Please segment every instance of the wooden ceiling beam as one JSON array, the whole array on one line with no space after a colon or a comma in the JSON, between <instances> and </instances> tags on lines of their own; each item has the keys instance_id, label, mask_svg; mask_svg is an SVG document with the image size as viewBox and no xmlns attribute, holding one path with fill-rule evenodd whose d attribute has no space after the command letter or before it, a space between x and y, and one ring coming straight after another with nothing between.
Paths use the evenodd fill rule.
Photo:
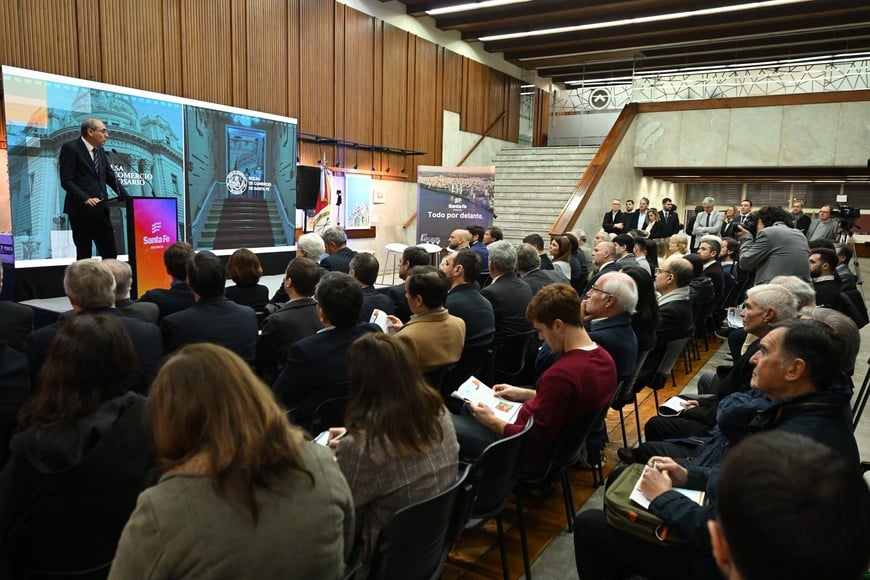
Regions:
<instances>
[{"instance_id":1,"label":"wooden ceiling beam","mask_svg":"<svg viewBox=\"0 0 870 580\"><path fill-rule=\"evenodd\" d=\"M770 14L750 20L735 20L732 15L718 15L675 22L673 27L665 29L660 22L596 30L587 30L563 34L485 42L484 47L488 52L503 52L506 58L530 58L556 55L566 53L599 52L630 48L640 50L671 45L719 41L729 39L735 40L758 35L792 33L797 30L816 31L831 27L867 27L870 23L870 5L853 6L849 9L797 14Z\"/></svg>"}]
</instances>

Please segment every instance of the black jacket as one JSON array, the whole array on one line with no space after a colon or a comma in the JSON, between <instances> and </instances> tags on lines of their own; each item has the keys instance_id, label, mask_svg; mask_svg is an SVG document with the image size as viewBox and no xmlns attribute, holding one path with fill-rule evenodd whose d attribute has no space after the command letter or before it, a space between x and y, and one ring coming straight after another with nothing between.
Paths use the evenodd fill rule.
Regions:
<instances>
[{"instance_id":1,"label":"black jacket","mask_svg":"<svg viewBox=\"0 0 870 580\"><path fill-rule=\"evenodd\" d=\"M153 458L150 430L145 418L145 397L128 392L102 402L94 411L66 427L31 426L14 437L11 443L11 458L0 475L0 529L3 555L14 559L21 570L25 571L33 567L44 569L83 569L111 561L121 533L141 491L153 482Z\"/></svg>"}]
</instances>

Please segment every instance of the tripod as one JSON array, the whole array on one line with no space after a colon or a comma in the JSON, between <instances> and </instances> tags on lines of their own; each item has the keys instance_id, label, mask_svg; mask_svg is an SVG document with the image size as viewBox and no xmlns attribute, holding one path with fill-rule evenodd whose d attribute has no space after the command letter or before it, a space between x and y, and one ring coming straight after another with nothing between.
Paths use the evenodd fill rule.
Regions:
<instances>
[{"instance_id":1,"label":"tripod","mask_svg":"<svg viewBox=\"0 0 870 580\"><path fill-rule=\"evenodd\" d=\"M856 285L863 298L864 295L863 290L863 282L861 275L860 267L857 250L855 246L853 229L855 226L854 222L840 222L839 226L838 243L848 245L852 251L852 258L855 267L854 272L856 279ZM850 265L846 264L847 268Z\"/></svg>"}]
</instances>

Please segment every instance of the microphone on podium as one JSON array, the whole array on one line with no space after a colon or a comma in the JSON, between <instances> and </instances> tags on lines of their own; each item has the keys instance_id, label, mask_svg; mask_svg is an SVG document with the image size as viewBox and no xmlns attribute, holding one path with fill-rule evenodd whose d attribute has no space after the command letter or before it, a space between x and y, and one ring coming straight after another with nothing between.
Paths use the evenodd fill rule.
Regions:
<instances>
[{"instance_id":1,"label":"microphone on podium","mask_svg":"<svg viewBox=\"0 0 870 580\"><path fill-rule=\"evenodd\" d=\"M155 189L151 181L145 177L141 174L139 174L141 178L149 185L152 191L152 197L157 198L156 194ZM115 156L117 158L120 160L120 155L116 148L112 148L111 151ZM118 163L123 167L124 163Z\"/></svg>"}]
</instances>

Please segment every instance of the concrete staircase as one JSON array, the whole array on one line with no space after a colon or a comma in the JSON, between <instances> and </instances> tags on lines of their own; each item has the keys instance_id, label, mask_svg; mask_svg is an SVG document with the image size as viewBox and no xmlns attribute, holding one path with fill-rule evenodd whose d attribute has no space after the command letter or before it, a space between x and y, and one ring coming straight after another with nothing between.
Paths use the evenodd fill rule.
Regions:
<instances>
[{"instance_id":1,"label":"concrete staircase","mask_svg":"<svg viewBox=\"0 0 870 580\"><path fill-rule=\"evenodd\" d=\"M569 198L581 176L597 151L598 147L543 147L539 148L504 148L495 158L494 210L497 217L493 223L502 228L506 239L513 242L520 242L524 236L530 233L538 233L546 238L551 226Z\"/></svg>"},{"instance_id":2,"label":"concrete staircase","mask_svg":"<svg viewBox=\"0 0 870 580\"><path fill-rule=\"evenodd\" d=\"M246 247L268 247L287 244L276 205L272 200L241 198L223 198L214 201L204 229L200 247L204 248L219 249Z\"/></svg>"}]
</instances>

